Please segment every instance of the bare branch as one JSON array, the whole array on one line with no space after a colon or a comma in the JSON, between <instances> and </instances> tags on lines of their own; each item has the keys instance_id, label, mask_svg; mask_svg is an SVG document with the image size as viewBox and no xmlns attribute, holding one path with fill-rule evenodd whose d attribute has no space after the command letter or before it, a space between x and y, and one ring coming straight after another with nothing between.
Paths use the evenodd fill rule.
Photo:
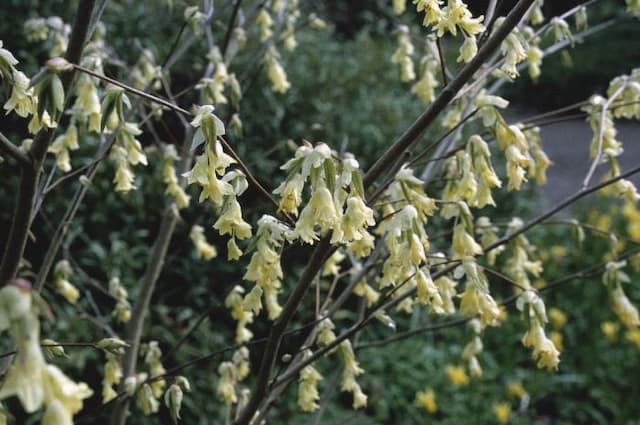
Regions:
<instances>
[{"instance_id":1,"label":"bare branch","mask_svg":"<svg viewBox=\"0 0 640 425\"><path fill-rule=\"evenodd\" d=\"M26 167L30 167L32 166L31 162L26 154L19 148L10 141L4 134L0 132L0 149L18 161L21 166Z\"/></svg>"},{"instance_id":2,"label":"bare branch","mask_svg":"<svg viewBox=\"0 0 640 425\"><path fill-rule=\"evenodd\" d=\"M171 110L189 116L193 115L192 113L174 104L167 100L140 90L114 79L101 74L89 69L76 64L72 63L73 68L77 70L109 83L119 87L135 95L161 105L166 107Z\"/></svg>"},{"instance_id":3,"label":"bare branch","mask_svg":"<svg viewBox=\"0 0 640 425\"><path fill-rule=\"evenodd\" d=\"M11 227L0 267L0 286L14 277L17 271L18 265L23 255L29 231L31 217L36 189L41 172L41 165L54 134L51 129L45 128L38 133L34 140L29 153L32 161L32 167L24 167L21 175L16 204ZM65 58L70 63L78 63L82 55L83 48L87 38L95 4L95 0L81 0L79 3ZM73 71L60 75L65 93L67 93L73 77ZM96 23L99 18L94 15Z\"/></svg>"},{"instance_id":4,"label":"bare branch","mask_svg":"<svg viewBox=\"0 0 640 425\"><path fill-rule=\"evenodd\" d=\"M365 187L370 186L388 167L393 161L418 140L423 131L430 126L453 99L461 88L472 78L475 73L495 51L506 37L520 21L534 0L520 0L510 13L502 24L480 49L476 55L443 90L427 109L387 150L368 171L363 180Z\"/></svg>"}]
</instances>

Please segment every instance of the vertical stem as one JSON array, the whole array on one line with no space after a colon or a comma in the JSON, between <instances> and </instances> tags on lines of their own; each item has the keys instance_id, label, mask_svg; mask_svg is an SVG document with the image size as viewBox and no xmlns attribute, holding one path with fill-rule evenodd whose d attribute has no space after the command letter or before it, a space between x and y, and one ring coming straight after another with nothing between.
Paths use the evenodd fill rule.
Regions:
<instances>
[{"instance_id":1,"label":"vertical stem","mask_svg":"<svg viewBox=\"0 0 640 425\"><path fill-rule=\"evenodd\" d=\"M169 245L179 218L175 211L174 200L170 199L167 203L160 226L149 256L149 261L140 285L141 289L135 304L125 332L125 340L131 345L126 349L123 361L123 374L125 378L135 374L140 343L145 320L153 292L163 267ZM111 425L124 425L129 411L129 399L125 398L116 401L111 417ZM181 176L191 167L192 157L189 153L185 153L179 164L177 174ZM192 131L188 128L184 136L183 147L185 152L191 140ZM185 179L181 178L179 184L184 187ZM120 391L124 390L124 381L122 381Z\"/></svg>"},{"instance_id":2,"label":"vertical stem","mask_svg":"<svg viewBox=\"0 0 640 425\"><path fill-rule=\"evenodd\" d=\"M15 210L8 238L0 267L0 286L4 284L15 276L26 245L36 189L41 172L41 166L54 133L51 129L45 128L40 131L35 138L29 154L32 164L32 168L24 167L21 175ZM83 47L87 38L95 4L95 0L80 0L77 11L65 58L68 62L77 63L81 60ZM75 72L71 71L60 75L64 90L68 98L68 91Z\"/></svg>"},{"instance_id":3,"label":"vertical stem","mask_svg":"<svg viewBox=\"0 0 640 425\"><path fill-rule=\"evenodd\" d=\"M480 49L478 53L443 90L434 101L402 135L397 139L368 171L364 178L364 186L368 187L387 169L390 164L417 141L423 131L430 126L453 99L460 90L473 76L476 72L495 51L506 37L519 23L522 17L535 0L520 0L505 19L503 23Z\"/></svg>"},{"instance_id":4,"label":"vertical stem","mask_svg":"<svg viewBox=\"0 0 640 425\"><path fill-rule=\"evenodd\" d=\"M242 0L236 0L227 28L222 46L221 53L223 60L226 54L229 44L234 27L236 19Z\"/></svg>"},{"instance_id":5,"label":"vertical stem","mask_svg":"<svg viewBox=\"0 0 640 425\"><path fill-rule=\"evenodd\" d=\"M168 248L178 217L174 212L172 207L173 201L170 201L166 209L155 241L150 254L150 260L141 283L141 291L136 301L130 320L126 329L126 334L125 338L130 344L125 353L123 360L123 374L124 378L134 375L135 371L144 322L157 281L163 266ZM129 405L129 399L125 398L115 403L111 418L111 425L121 425L125 423Z\"/></svg>"},{"instance_id":6,"label":"vertical stem","mask_svg":"<svg viewBox=\"0 0 640 425\"><path fill-rule=\"evenodd\" d=\"M322 238L316 247L310 259L309 264L300 278L293 292L287 301L280 316L276 319L271 327L266 345L264 349L255 386L250 399L235 422L235 425L245 425L249 424L262 401L267 395L270 378L283 334L296 311L298 306L314 278L321 268L331 248L329 235Z\"/></svg>"}]
</instances>

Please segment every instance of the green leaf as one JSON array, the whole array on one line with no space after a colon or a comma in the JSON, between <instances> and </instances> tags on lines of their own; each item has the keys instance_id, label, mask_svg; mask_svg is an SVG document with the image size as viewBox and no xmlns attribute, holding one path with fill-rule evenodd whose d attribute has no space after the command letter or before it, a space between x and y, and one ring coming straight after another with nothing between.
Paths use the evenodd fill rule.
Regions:
<instances>
[{"instance_id":1,"label":"green leaf","mask_svg":"<svg viewBox=\"0 0 640 425\"><path fill-rule=\"evenodd\" d=\"M365 199L365 197L363 183L361 174L359 170L354 170L352 173L352 183L357 195L363 199Z\"/></svg>"},{"instance_id":2,"label":"green leaf","mask_svg":"<svg viewBox=\"0 0 640 425\"><path fill-rule=\"evenodd\" d=\"M101 111L102 115L101 118L101 122L100 126L102 132L106 126L108 120L116 105L114 97L110 92L104 98L101 107Z\"/></svg>"},{"instance_id":3,"label":"green leaf","mask_svg":"<svg viewBox=\"0 0 640 425\"><path fill-rule=\"evenodd\" d=\"M64 88L59 76L56 74L52 74L50 84L51 97L53 109L50 113L53 118L57 110L58 111L62 112L64 109L64 103L65 97Z\"/></svg>"},{"instance_id":4,"label":"green leaf","mask_svg":"<svg viewBox=\"0 0 640 425\"><path fill-rule=\"evenodd\" d=\"M205 138L208 142L213 143L216 141L217 133L218 135L217 129L217 125L215 117L213 114L206 114L202 117L201 126L202 132Z\"/></svg>"},{"instance_id":5,"label":"green leaf","mask_svg":"<svg viewBox=\"0 0 640 425\"><path fill-rule=\"evenodd\" d=\"M332 158L327 158L324 162L324 166L325 178L328 188L332 194L335 190L335 176L336 172L335 169L335 165Z\"/></svg>"}]
</instances>

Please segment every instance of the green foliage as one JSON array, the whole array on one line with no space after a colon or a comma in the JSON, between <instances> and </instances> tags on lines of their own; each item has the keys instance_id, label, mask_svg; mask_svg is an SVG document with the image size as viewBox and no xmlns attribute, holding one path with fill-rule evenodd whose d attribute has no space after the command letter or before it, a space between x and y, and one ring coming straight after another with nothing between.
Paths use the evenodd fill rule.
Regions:
<instances>
[{"instance_id":1,"label":"green foliage","mask_svg":"<svg viewBox=\"0 0 640 425\"><path fill-rule=\"evenodd\" d=\"M461 353L471 334L465 327L453 327L419 335L387 346L358 350L358 360L367 373L358 380L369 397L368 409L353 412L351 397L336 390L320 423L382 424L496 424L490 405L506 400L507 383L521 381L531 399L516 413L520 400L511 399L512 424L553 422L559 424L633 424L640 412L632 401L640 396L640 387L628 377L640 376L639 347L625 340L622 332L616 342L609 341L600 330L602 322L616 319L603 301L607 293L598 274L563 284L561 290L544 292L545 303L567 313L569 321L561 330L565 348L558 374L539 371L519 341L527 325L512 304L508 308L509 320L498 330L488 329L482 338L486 349L479 357L485 374L464 387L452 386L445 372L447 365L461 363ZM292 88L285 96L269 90L259 56L240 57L241 84L246 91L242 107L245 137L231 133L229 139L259 179L273 189L284 176L273 171L293 153L288 139L325 141L335 150L353 152L365 169L425 108L409 91L410 85L398 83L398 70L389 61L395 47L393 40L379 35L389 21L374 26L372 16L364 16L365 28L347 35L303 29L298 35L299 48L293 53L283 53L283 60ZM71 334L76 341L93 341L109 332L89 320L77 320L92 315L104 316L117 333L125 327L108 315L115 301L105 293L109 279L117 275L135 300L165 203L161 172L162 154L148 135L144 142L150 165L138 173L136 184L146 189L125 194L113 193L113 166L103 164L70 228L63 250L83 272L74 277L83 294L79 308L71 306L48 284L43 292L57 316L43 325L43 333L61 341ZM219 211L209 205L193 205L182 211L150 308L145 340L158 340L167 356L163 363L168 369L231 345L235 326L223 298L241 280L244 269L225 260L224 238L215 235L211 227ZM544 74L535 89L541 103L554 102L559 86L564 86L562 104L575 87L589 86L620 72L615 43L629 36L630 27L620 26L589 44L571 51L575 66L569 74L554 58L544 62L551 72ZM165 36L181 25L178 11L168 13L169 19L159 21L154 9L166 3L125 1L109 4L107 41L122 60L133 64L148 40L160 41L156 59L163 58L171 42ZM602 261L611 246L599 235L589 235L591 243L576 246L571 226L543 226L528 236L545 250L535 254L548 260L545 276L548 282ZM217 381L216 366L231 356L230 350L185 370L196 390L184 395L183 424L224 424L224 410L214 394ZM43 251L79 182L63 183L50 194L34 224L31 251ZM70 358L61 363L99 390L103 372L94 366L104 362L102 352L69 349ZM516 215L527 215L536 205L531 189L518 197L508 193L495 196L500 209L489 207L481 211L497 223ZM293 383L271 413L271 423L307 424L311 418L296 406L297 388ZM204 222L206 236L218 249L218 257L209 263L197 258L188 235L191 225ZM418 308L398 321L398 331L442 322ZM0 205L12 205L18 177L1 166ZM74 169L89 164L98 146L98 140L87 136L73 156ZM252 209L247 221L254 222L269 206L252 187L241 199ZM201 61L183 60L171 76L179 82L193 80L201 71ZM428 387L435 389L438 412L431 414L415 404L415 393ZM86 403L89 420L99 423L106 421L110 406L101 406L99 393ZM354 345L391 337L394 332L378 323L363 332ZM320 388L329 387L339 371L332 358L319 360L318 367L326 376ZM492 291L500 302L514 293L509 283L491 278ZM159 418L133 414L128 423L138 425L170 422L164 409ZM303 335L285 335L281 352L286 353L301 346ZM267 335L269 322L260 319L251 327L257 340ZM285 251L285 260L309 258L309 247ZM5 240L11 211L0 210L0 240ZM353 323L360 307L354 301L349 312L337 317L341 323ZM625 234L626 220L614 209L612 229ZM290 289L301 271L298 265L289 270L283 285ZM256 369L264 346L259 342L252 347L252 365ZM627 293L632 300L640 300L640 287L628 284ZM424 141L434 140L445 131L440 127L425 134ZM449 237L432 240L434 247L448 248ZM304 299L301 311L314 311L314 299ZM6 40L16 29L1 27L0 39ZM168 117L169 132L160 137L170 139L170 132L179 126ZM306 325L307 315L294 318L294 327ZM201 58L207 53L194 48L193 56ZM635 51L623 58L640 61ZM448 225L447 220L434 218L436 224ZM14 0L10 5L26 15ZM514 87L532 89L525 82ZM198 100L187 96L184 105ZM27 57L26 45L18 49ZM230 112L222 106L220 117ZM182 339L196 325L197 331ZM45 162L47 171L54 162Z\"/></svg>"}]
</instances>

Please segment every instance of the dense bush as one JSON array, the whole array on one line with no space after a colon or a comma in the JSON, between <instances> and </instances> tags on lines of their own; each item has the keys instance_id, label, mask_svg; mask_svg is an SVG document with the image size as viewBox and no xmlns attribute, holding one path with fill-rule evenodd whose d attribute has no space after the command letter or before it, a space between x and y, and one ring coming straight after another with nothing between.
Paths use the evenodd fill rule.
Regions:
<instances>
[{"instance_id":1,"label":"dense bush","mask_svg":"<svg viewBox=\"0 0 640 425\"><path fill-rule=\"evenodd\" d=\"M445 100L437 118L421 129L413 121L445 95L438 47L453 80L466 65L457 61L462 37L449 34L424 46L433 24L421 29L424 13L405 1L406 12L397 15L389 2L294 2L204 2L204 6L170 1L109 1L82 59L65 56L74 66L75 79L47 58L64 55L72 23L82 7L99 8L101 1L73 2L5 2L0 27L3 104L18 90L13 66L30 76L43 106L58 122L58 128L27 132L27 120L13 112L0 122L4 162L0 163L0 237L3 255L0 330L11 326L11 338L3 338L5 390L0 391L10 423L66 423L121 422L130 408L129 424L171 423L168 399L184 392L180 414L185 424L229 423L260 384L259 371L276 323L262 311L249 326L254 336L238 341L238 314L227 300L237 286L253 290L246 268L259 245L257 222L265 213L273 216L292 233L290 244L269 239L284 269L278 299L283 306L311 269L305 295L288 318L266 378L276 379L324 345L310 336L324 325L315 295L343 291L345 304L332 315L337 337L364 318L373 319L349 340L358 361L340 344L340 354L322 357L312 364L324 377L318 386L323 398L317 400L312 370L293 374L288 387L267 404L269 423L485 423L634 424L640 412L633 402L640 389L630 377L640 376L640 330L628 305L626 328L608 303L619 283L631 301L640 300L637 278L640 215L635 188L609 181L595 204L574 208L571 220L534 219L539 210L533 187L542 182L546 161L534 131L527 131L520 163L504 153L521 131L508 126L497 107L485 107L465 122L482 87L509 81L507 69L482 81L483 68L462 101ZM638 51L632 49L639 22L615 2L599 1L589 3L590 29L619 15L620 23L589 35L576 46L544 58L542 73L533 83L525 68L536 61L519 59L522 77L502 89L505 97L530 104L561 106L599 92L610 97L614 118L638 116ZM341 241L333 242L346 257L333 273L320 272L331 250L322 242L305 243L300 222L277 193L275 207L247 170L270 191L299 171L278 168L293 156L321 155L321 166L309 165L314 184L299 195L305 200L324 186L335 187L353 154L366 181L362 195L355 181L344 183L344 197L368 199L386 182L396 181L374 206L377 224L391 221L413 202L422 213L397 239L361 258ZM247 168L225 176L237 186L221 202L196 202L203 188L182 176L222 140L210 110L189 105L216 104L215 117L225 122L227 140ZM391 286L383 284L393 243L403 244L395 262L414 256L413 235L423 244L419 262L410 266L459 281L453 300L457 310L442 316L433 294L425 298L414 274L402 267ZM40 319L43 349L55 352L46 362L93 389L93 394L68 382L67 396L50 389L64 381L30 366L31 378L12 383L31 338L19 330ZM492 189L496 207L456 190L469 175L485 184L469 140L486 139L502 189ZM229 234L212 227L237 197L254 236L237 242L246 254L240 261L227 260ZM500 65L520 39L531 54L530 28L549 28L539 45L546 48L569 43L553 37L558 22L548 19L533 26L530 12L498 55L485 56L485 66ZM491 299L507 305L463 310L459 299L469 292L457 264L464 262L490 281ZM538 370L535 363L555 370L554 351L522 348L523 334L543 321L534 309L547 304L549 342L562 353L558 371ZM16 201L32 171L36 198L25 213L35 217L24 230L25 254L9 235L13 220L24 212ZM45 286L33 290L33 309L17 318L13 279L16 275ZM12 396L12 388L43 381L48 393L36 408ZM100 122L93 130L89 97L99 99L98 117L107 121L109 104L128 96L132 107L118 111L119 123ZM493 243L485 231L493 226L507 247L494 263L480 250L467 247L475 239L486 248ZM367 280L381 301L366 303L362 292L344 288L371 261ZM614 126L605 118L609 179L619 176ZM597 146L602 103L585 102L572 109L594 122ZM412 87L427 72L438 81L433 97L419 99ZM399 156L384 153L408 127L420 130ZM405 292L415 304L407 315L392 306L373 314L384 303ZM56 150L55 145L74 125L78 130L78 148ZM57 78L65 89L67 104L57 109L49 91ZM566 12L573 4L554 2L543 7L546 18ZM136 389L126 383L126 364L153 379L140 378ZM631 284L622 280L603 285L603 272L628 273ZM523 239L511 235L528 220L537 225ZM383 175L367 180L380 157L388 161ZM617 95L614 77L624 74L630 90ZM469 2L474 18L486 12L488 2ZM498 2L497 16L511 13L517 2ZM400 162L412 161L418 183L407 175ZM124 83L122 92L106 84L104 74ZM344 385L348 367L356 370L357 384ZM328 231L321 215L310 232ZM468 237L462 247L455 239L461 225ZM395 233L392 227L380 226L376 238ZM572 8L569 31L579 34L572 17L582 11ZM530 181L519 187L517 172L527 173ZM71 392L83 409L66 405ZM170 146L186 161L170 160ZM9 52L21 62L5 67ZM76 196L80 201L70 220L68 214ZM6 259L19 248L19 264ZM190 149L199 131L206 140ZM181 195L192 200L177 212ZM163 235L169 237L166 252L159 248ZM136 336L132 323L140 323L143 335ZM131 161L144 154L147 167ZM482 28L477 34L481 48L486 42ZM296 49L284 49L295 34ZM465 151L473 162L465 172ZM276 23L265 25L265 10ZM42 107L27 114L43 117ZM59 341L67 355L55 353ZM535 118L520 127L545 122ZM261 37L267 26L275 35ZM241 91L230 81L233 72ZM248 177L247 191L238 189ZM447 263L438 267L440 252ZM195 115L202 123L188 125ZM298 396L307 391L306 405Z\"/></svg>"}]
</instances>

